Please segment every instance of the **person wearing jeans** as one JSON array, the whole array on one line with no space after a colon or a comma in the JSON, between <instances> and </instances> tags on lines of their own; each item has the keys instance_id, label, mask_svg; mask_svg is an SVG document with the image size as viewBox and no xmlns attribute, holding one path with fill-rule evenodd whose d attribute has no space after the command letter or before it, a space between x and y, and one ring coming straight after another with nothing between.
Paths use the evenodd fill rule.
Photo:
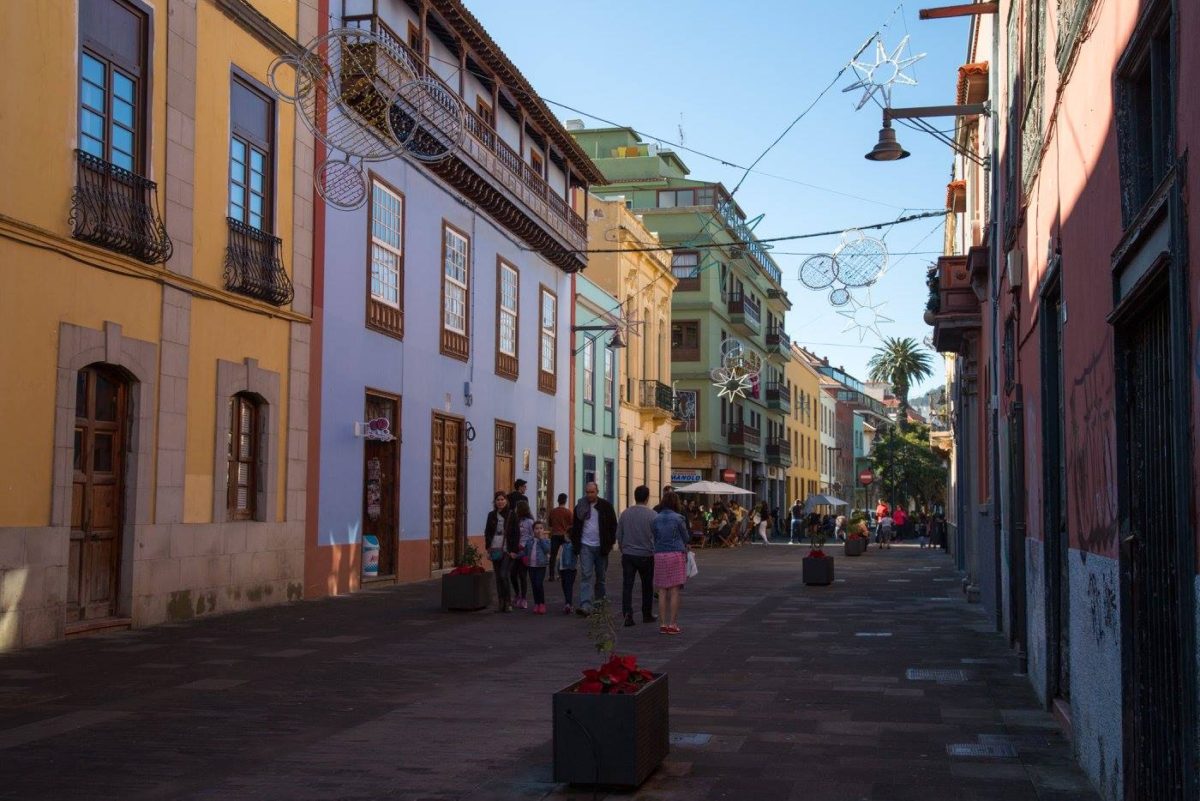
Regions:
<instances>
[{"instance_id":1,"label":"person wearing jeans","mask_svg":"<svg viewBox=\"0 0 1200 801\"><path fill-rule=\"evenodd\" d=\"M507 495L501 491L494 494L493 510L489 512L485 526L485 540L495 576L497 589L497 612L512 612L511 600L510 577L511 560L508 556L505 543L505 525L508 512Z\"/></svg>"},{"instance_id":2,"label":"person wearing jeans","mask_svg":"<svg viewBox=\"0 0 1200 801\"><path fill-rule=\"evenodd\" d=\"M568 496L564 493L560 493L557 497L557 506L549 512L550 536L551 547L548 581L555 581L557 572L557 558L559 550L566 541L572 522L572 511L567 507Z\"/></svg>"},{"instance_id":3,"label":"person wearing jeans","mask_svg":"<svg viewBox=\"0 0 1200 801\"><path fill-rule=\"evenodd\" d=\"M616 541L617 518L611 503L599 496L598 484L590 481L585 488L585 497L575 505L570 537L572 545L578 555L580 579L580 593L577 614L585 616L591 613L593 598L598 600L606 598L606 574L609 554Z\"/></svg>"},{"instance_id":4,"label":"person wearing jeans","mask_svg":"<svg viewBox=\"0 0 1200 801\"><path fill-rule=\"evenodd\" d=\"M653 523L658 515L648 506L649 488L643 485L636 488L634 494L636 505L627 508L621 515L618 522L616 537L621 550L621 558L623 582L622 591L622 608L625 626L634 626L632 599L635 578L641 576L641 605L643 622L654 622L657 618L652 614L653 596L654 543Z\"/></svg>"}]
</instances>

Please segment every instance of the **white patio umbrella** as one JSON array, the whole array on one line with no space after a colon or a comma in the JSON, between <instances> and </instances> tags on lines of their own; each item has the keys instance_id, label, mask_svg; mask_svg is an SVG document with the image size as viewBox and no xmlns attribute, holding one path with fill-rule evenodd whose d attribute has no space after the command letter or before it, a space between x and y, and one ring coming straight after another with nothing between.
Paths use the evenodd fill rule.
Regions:
<instances>
[{"instance_id":1,"label":"white patio umbrella","mask_svg":"<svg viewBox=\"0 0 1200 801\"><path fill-rule=\"evenodd\" d=\"M676 493L726 495L753 495L753 492L728 483L712 481L702 481L674 488Z\"/></svg>"},{"instance_id":2,"label":"white patio umbrella","mask_svg":"<svg viewBox=\"0 0 1200 801\"><path fill-rule=\"evenodd\" d=\"M816 506L826 505L833 506L848 506L849 504L845 501L832 496L820 494L812 494L807 499L805 503L805 509L811 509Z\"/></svg>"}]
</instances>

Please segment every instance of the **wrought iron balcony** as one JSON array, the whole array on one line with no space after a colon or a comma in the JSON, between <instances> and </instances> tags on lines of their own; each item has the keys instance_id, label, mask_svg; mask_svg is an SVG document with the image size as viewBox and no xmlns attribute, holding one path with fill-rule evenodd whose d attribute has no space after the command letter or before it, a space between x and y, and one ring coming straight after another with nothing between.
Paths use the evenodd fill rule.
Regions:
<instances>
[{"instance_id":1,"label":"wrought iron balcony","mask_svg":"<svg viewBox=\"0 0 1200 801\"><path fill-rule=\"evenodd\" d=\"M768 464L783 467L790 467L792 463L791 445L786 438L776 437L768 440L766 447L766 460Z\"/></svg>"},{"instance_id":2,"label":"wrought iron balcony","mask_svg":"<svg viewBox=\"0 0 1200 801\"><path fill-rule=\"evenodd\" d=\"M765 396L766 404L768 408L785 412L791 412L791 393L790 389L786 384L775 382L771 382L766 385Z\"/></svg>"},{"instance_id":3,"label":"wrought iron balcony","mask_svg":"<svg viewBox=\"0 0 1200 801\"><path fill-rule=\"evenodd\" d=\"M164 263L171 257L173 247L157 208L156 183L80 150L76 150L77 176L69 218L73 237L131 257L148 264Z\"/></svg>"},{"instance_id":4,"label":"wrought iron balcony","mask_svg":"<svg viewBox=\"0 0 1200 801\"><path fill-rule=\"evenodd\" d=\"M765 337L766 350L769 356L782 356L785 361L791 357L791 346L790 339L784 330L782 325L776 325L768 330Z\"/></svg>"},{"instance_id":5,"label":"wrought iron balcony","mask_svg":"<svg viewBox=\"0 0 1200 801\"><path fill-rule=\"evenodd\" d=\"M452 157L428 165L429 169L483 207L503 224L564 270L573 271L585 266L587 257L577 252L587 247L587 222L502 137L490 123L465 104L461 104L464 132L460 148ZM347 27L370 30L384 41L389 51L399 54L406 68L414 71L418 77L431 80L442 91L435 93L435 102L452 102L459 92L450 86L378 15L347 15L344 20ZM379 126L383 118L376 112L377 92L394 91L400 87L380 86L375 93L363 93L361 102L367 106L360 113ZM401 106L395 105L388 111L393 117L393 126L404 126L407 115ZM566 247L552 240L548 233L538 229L547 229L566 243ZM379 76L372 76L373 84L384 83ZM513 204L501 187L520 203Z\"/></svg>"},{"instance_id":6,"label":"wrought iron balcony","mask_svg":"<svg viewBox=\"0 0 1200 801\"><path fill-rule=\"evenodd\" d=\"M742 327L747 333L754 334L759 332L761 328L761 308L757 301L751 296L736 290L728 295L727 309L733 323Z\"/></svg>"},{"instance_id":7,"label":"wrought iron balcony","mask_svg":"<svg viewBox=\"0 0 1200 801\"><path fill-rule=\"evenodd\" d=\"M294 288L282 262L282 240L232 218L227 218L229 237L226 254L224 275L225 285L228 290L261 300L276 306L286 305L293 299Z\"/></svg>"},{"instance_id":8,"label":"wrought iron balcony","mask_svg":"<svg viewBox=\"0 0 1200 801\"><path fill-rule=\"evenodd\" d=\"M729 444L736 453L753 456L758 455L761 449L761 439L759 429L740 423L728 423L723 426L723 432L726 436Z\"/></svg>"},{"instance_id":9,"label":"wrought iron balcony","mask_svg":"<svg viewBox=\"0 0 1200 801\"><path fill-rule=\"evenodd\" d=\"M674 409L674 399L671 387L656 380L642 380L641 387L640 405L642 409L651 411L657 416L670 417Z\"/></svg>"}]
</instances>

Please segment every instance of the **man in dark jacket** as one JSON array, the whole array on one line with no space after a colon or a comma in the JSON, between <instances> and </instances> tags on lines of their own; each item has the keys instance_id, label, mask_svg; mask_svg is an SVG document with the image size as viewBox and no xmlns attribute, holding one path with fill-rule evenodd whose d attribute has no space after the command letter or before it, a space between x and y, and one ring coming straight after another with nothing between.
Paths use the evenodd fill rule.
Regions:
<instances>
[{"instance_id":1,"label":"man in dark jacket","mask_svg":"<svg viewBox=\"0 0 1200 801\"><path fill-rule=\"evenodd\" d=\"M575 505L570 538L579 563L580 591L577 613L584 617L591 612L593 597L598 600L606 597L606 574L609 554L615 544L617 525L616 513L611 503L599 496L598 484L590 481L585 488L585 496Z\"/></svg>"},{"instance_id":2,"label":"man in dark jacket","mask_svg":"<svg viewBox=\"0 0 1200 801\"><path fill-rule=\"evenodd\" d=\"M525 493L527 482L523 479L517 479L514 483L514 490L508 494L508 508L511 513L515 512L518 502L524 501L528 504L528 499ZM537 518L537 511L531 507L531 513Z\"/></svg>"}]
</instances>

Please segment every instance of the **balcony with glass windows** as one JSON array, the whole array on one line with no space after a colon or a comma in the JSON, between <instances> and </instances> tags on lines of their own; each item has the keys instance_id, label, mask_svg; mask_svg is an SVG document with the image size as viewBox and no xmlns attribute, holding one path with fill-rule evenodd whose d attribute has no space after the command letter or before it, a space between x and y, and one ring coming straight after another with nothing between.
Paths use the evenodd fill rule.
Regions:
<instances>
[{"instance_id":1,"label":"balcony with glass windows","mask_svg":"<svg viewBox=\"0 0 1200 801\"><path fill-rule=\"evenodd\" d=\"M156 183L81 150L76 150L77 174L69 218L74 238L131 257L148 264L165 263L172 255L173 246L158 211Z\"/></svg>"},{"instance_id":2,"label":"balcony with glass windows","mask_svg":"<svg viewBox=\"0 0 1200 801\"><path fill-rule=\"evenodd\" d=\"M343 19L346 27L372 31L384 44L384 51L357 63L378 63L376 59L390 59L403 67L378 70L372 75L342 75L342 98L356 113L375 127L396 129L416 125L404 103L393 103L382 113L379 103L390 103L399 87L390 85L387 75L409 72L429 81L435 89L428 94L429 102L442 105L450 117L462 115L463 131L459 145L449 157L425 166L476 203L535 250L565 271L572 272L586 266L586 254L577 252L587 248L587 223L512 146L505 142L492 124L462 102L454 90L377 15L348 15ZM573 187L584 188L584 181L572 175ZM383 132L390 138L390 129Z\"/></svg>"},{"instance_id":3,"label":"balcony with glass windows","mask_svg":"<svg viewBox=\"0 0 1200 801\"><path fill-rule=\"evenodd\" d=\"M740 423L728 423L723 426L723 431L733 455L756 458L761 454L761 438L759 429Z\"/></svg>"},{"instance_id":4,"label":"balcony with glass windows","mask_svg":"<svg viewBox=\"0 0 1200 801\"><path fill-rule=\"evenodd\" d=\"M786 438L778 437L768 439L766 447L766 461L768 465L777 466L786 468L792 465L791 445Z\"/></svg>"},{"instance_id":5,"label":"balcony with glass windows","mask_svg":"<svg viewBox=\"0 0 1200 801\"><path fill-rule=\"evenodd\" d=\"M791 346L790 339L784 330L783 325L777 325L767 330L764 340L768 357L775 357L782 361L788 361L791 357Z\"/></svg>"},{"instance_id":6,"label":"balcony with glass windows","mask_svg":"<svg viewBox=\"0 0 1200 801\"><path fill-rule=\"evenodd\" d=\"M226 289L277 306L287 305L293 299L294 291L292 283L283 265L281 239L232 218L227 218L229 233L225 262L224 278Z\"/></svg>"},{"instance_id":7,"label":"balcony with glass windows","mask_svg":"<svg viewBox=\"0 0 1200 801\"><path fill-rule=\"evenodd\" d=\"M770 382L766 385L765 394L765 399L767 408L776 411L791 412L791 390L786 384L778 382Z\"/></svg>"},{"instance_id":8,"label":"balcony with glass windows","mask_svg":"<svg viewBox=\"0 0 1200 801\"><path fill-rule=\"evenodd\" d=\"M741 291L736 290L728 294L727 308L732 324L744 334L749 335L756 335L761 329L761 307L754 297Z\"/></svg>"}]
</instances>

